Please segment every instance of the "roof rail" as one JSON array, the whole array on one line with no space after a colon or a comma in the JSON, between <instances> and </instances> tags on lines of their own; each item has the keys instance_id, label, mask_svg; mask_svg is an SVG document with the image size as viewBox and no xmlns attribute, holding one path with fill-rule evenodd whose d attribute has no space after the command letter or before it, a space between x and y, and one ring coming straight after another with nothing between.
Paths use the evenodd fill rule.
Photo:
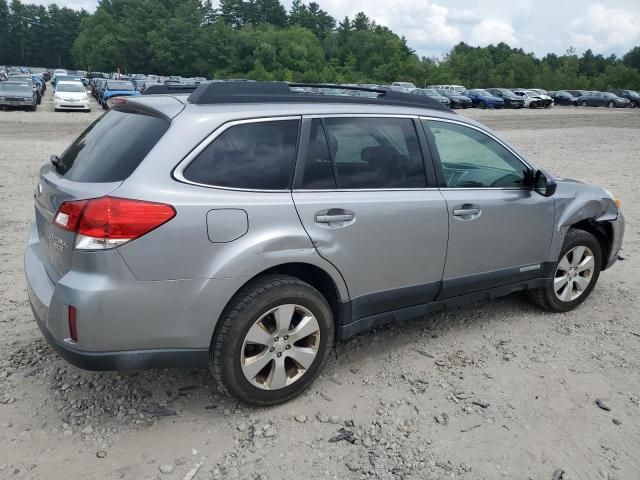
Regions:
<instances>
[{"instance_id":1,"label":"roof rail","mask_svg":"<svg viewBox=\"0 0 640 480\"><path fill-rule=\"evenodd\" d=\"M197 89L198 85L176 84L152 84L145 88L141 95L169 94L185 93L189 93L193 92Z\"/></svg>"},{"instance_id":2,"label":"roof rail","mask_svg":"<svg viewBox=\"0 0 640 480\"><path fill-rule=\"evenodd\" d=\"M201 84L188 98L189 102L196 105L242 103L325 103L366 104L423 108L452 112L448 107L429 97L415 95L377 88L328 84L314 84L275 82L263 82L229 81ZM374 93L378 95L365 97L328 93L318 94L293 90L292 87L297 89L304 88L318 88L334 90L360 91Z\"/></svg>"}]
</instances>

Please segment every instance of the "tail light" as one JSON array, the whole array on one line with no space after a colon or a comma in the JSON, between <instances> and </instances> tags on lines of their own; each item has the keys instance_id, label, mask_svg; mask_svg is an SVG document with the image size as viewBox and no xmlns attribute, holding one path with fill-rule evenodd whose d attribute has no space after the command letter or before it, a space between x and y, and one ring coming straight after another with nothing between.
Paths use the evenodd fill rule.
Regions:
<instances>
[{"instance_id":1,"label":"tail light","mask_svg":"<svg viewBox=\"0 0 640 480\"><path fill-rule=\"evenodd\" d=\"M172 219L176 214L175 209L170 205L159 203L113 197L105 196L96 199L64 202L60 207L54 219L54 223L67 230L76 233L75 248L81 250L100 250L114 248L122 244L140 237L146 234Z\"/></svg>"}]
</instances>

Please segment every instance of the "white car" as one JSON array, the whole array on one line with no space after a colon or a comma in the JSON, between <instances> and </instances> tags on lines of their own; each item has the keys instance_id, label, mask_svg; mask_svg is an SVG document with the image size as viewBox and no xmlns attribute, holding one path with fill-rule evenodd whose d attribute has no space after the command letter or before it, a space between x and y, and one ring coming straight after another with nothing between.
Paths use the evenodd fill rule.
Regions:
<instances>
[{"instance_id":1,"label":"white car","mask_svg":"<svg viewBox=\"0 0 640 480\"><path fill-rule=\"evenodd\" d=\"M532 88L533 89L528 89L529 91L537 93L539 96L543 101L543 106L546 108L551 108L554 104L553 97L549 96L547 91L542 89Z\"/></svg>"},{"instance_id":2,"label":"white car","mask_svg":"<svg viewBox=\"0 0 640 480\"><path fill-rule=\"evenodd\" d=\"M393 82L391 85L392 90L402 91L405 92L409 92L416 89L416 87L413 83L409 82Z\"/></svg>"},{"instance_id":3,"label":"white car","mask_svg":"<svg viewBox=\"0 0 640 480\"><path fill-rule=\"evenodd\" d=\"M536 108L543 107L543 100L540 95L533 91L529 90L517 89L519 90L513 90L513 93L523 98L524 100L524 108Z\"/></svg>"},{"instance_id":4,"label":"white car","mask_svg":"<svg viewBox=\"0 0 640 480\"><path fill-rule=\"evenodd\" d=\"M61 81L56 84L53 99L55 111L66 110L80 110L89 111L91 110L90 101L85 88L81 82L73 81Z\"/></svg>"},{"instance_id":5,"label":"white car","mask_svg":"<svg viewBox=\"0 0 640 480\"><path fill-rule=\"evenodd\" d=\"M68 75L68 73L66 69L56 69L54 72L53 76L60 76L60 75L64 76Z\"/></svg>"}]
</instances>

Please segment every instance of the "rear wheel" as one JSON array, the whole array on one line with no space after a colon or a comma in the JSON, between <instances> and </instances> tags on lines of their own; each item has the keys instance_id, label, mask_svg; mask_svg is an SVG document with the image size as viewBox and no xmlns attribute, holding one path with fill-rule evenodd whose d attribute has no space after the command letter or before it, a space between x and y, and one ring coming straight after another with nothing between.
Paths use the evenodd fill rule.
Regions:
<instances>
[{"instance_id":1,"label":"rear wheel","mask_svg":"<svg viewBox=\"0 0 640 480\"><path fill-rule=\"evenodd\" d=\"M602 253L599 241L591 234L583 230L573 229L568 232L557 263L554 276L545 287L529 291L529 296L533 303L547 310L557 312L563 312L573 309L584 301L589 296L597 281L601 270L602 260Z\"/></svg>"},{"instance_id":2,"label":"rear wheel","mask_svg":"<svg viewBox=\"0 0 640 480\"><path fill-rule=\"evenodd\" d=\"M481 101L478 103L478 107L481 109L485 109L486 107L486 105L484 101Z\"/></svg>"},{"instance_id":3,"label":"rear wheel","mask_svg":"<svg viewBox=\"0 0 640 480\"><path fill-rule=\"evenodd\" d=\"M315 380L327 359L334 337L333 317L326 299L312 286L294 277L279 275L260 277L246 285L232 300L221 317L210 347L210 369L217 382L231 395L244 402L255 405L266 406L284 402L300 394Z\"/></svg>"},{"instance_id":4,"label":"rear wheel","mask_svg":"<svg viewBox=\"0 0 640 480\"><path fill-rule=\"evenodd\" d=\"M586 107L588 106L588 102L585 100L584 99L581 103L582 107Z\"/></svg>"}]
</instances>

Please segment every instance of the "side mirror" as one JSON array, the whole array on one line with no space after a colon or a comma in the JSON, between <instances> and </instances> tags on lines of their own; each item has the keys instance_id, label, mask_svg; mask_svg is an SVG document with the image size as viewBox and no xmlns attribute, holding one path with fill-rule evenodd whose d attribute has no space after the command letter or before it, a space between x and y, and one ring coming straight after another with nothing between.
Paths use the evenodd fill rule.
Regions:
<instances>
[{"instance_id":1,"label":"side mirror","mask_svg":"<svg viewBox=\"0 0 640 480\"><path fill-rule=\"evenodd\" d=\"M557 189L557 185L555 181L552 176L543 170L537 170L534 175L533 183L533 187L536 192L541 195L545 197L549 197L553 196Z\"/></svg>"}]
</instances>

